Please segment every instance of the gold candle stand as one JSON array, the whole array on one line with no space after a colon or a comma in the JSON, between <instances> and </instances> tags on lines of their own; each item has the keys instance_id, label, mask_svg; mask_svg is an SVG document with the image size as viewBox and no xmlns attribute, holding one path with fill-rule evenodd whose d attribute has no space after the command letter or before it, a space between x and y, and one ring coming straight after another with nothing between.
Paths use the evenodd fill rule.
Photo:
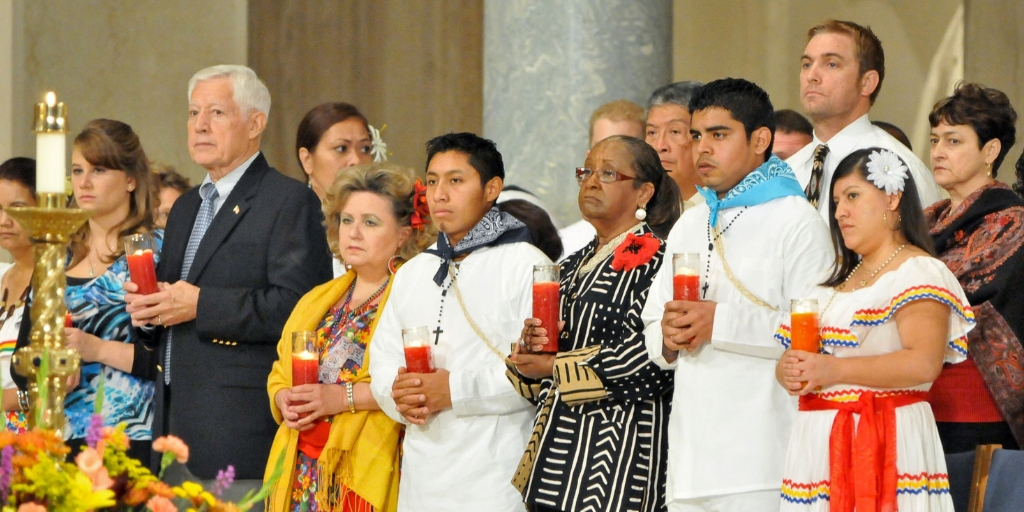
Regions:
<instances>
[{"instance_id":1,"label":"gold candle stand","mask_svg":"<svg viewBox=\"0 0 1024 512\"><path fill-rule=\"evenodd\" d=\"M66 284L65 266L70 236L78 230L91 215L89 211L65 208L67 196L56 193L37 193L38 207L11 208L7 212L29 235L34 247L35 266L32 281L33 298L30 309L32 323L29 346L18 349L13 356L12 365L17 373L27 378L31 410L27 416L29 428L49 429L62 433L65 426L64 405L67 377L79 371L80 357L76 350L68 349L64 330L66 310L64 295ZM47 403L39 402L39 390L36 376L40 369L44 357L49 357L49 370L45 383ZM42 407L41 423L37 424L36 407Z\"/></svg>"}]
</instances>

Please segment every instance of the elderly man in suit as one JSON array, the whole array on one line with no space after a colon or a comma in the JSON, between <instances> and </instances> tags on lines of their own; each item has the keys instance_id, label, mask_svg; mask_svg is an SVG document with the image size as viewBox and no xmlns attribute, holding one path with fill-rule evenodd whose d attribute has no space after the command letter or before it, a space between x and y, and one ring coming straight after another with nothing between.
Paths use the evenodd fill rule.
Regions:
<instances>
[{"instance_id":1,"label":"elderly man in suit","mask_svg":"<svg viewBox=\"0 0 1024 512\"><path fill-rule=\"evenodd\" d=\"M155 435L167 433L179 436L192 447L187 469L201 480L215 479L218 470L234 465L237 490L259 486L277 426L267 406L266 384L284 323L301 295L332 277L331 257L322 225L323 218L316 195L305 186L271 168L259 149L270 106L270 93L250 68L225 64L200 70L189 82L188 146L192 159L209 172L200 185L178 198L168 217L159 272L160 291L150 295L126 295L134 325L158 325L157 380ZM126 292L138 291L133 284L126 284Z\"/></svg>"}]
</instances>

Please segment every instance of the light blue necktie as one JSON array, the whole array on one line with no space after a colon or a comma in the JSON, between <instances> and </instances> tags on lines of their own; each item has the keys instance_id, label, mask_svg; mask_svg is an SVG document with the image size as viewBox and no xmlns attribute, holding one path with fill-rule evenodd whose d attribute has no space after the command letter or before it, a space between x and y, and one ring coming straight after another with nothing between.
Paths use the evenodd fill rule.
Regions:
<instances>
[{"instance_id":1,"label":"light blue necktie","mask_svg":"<svg viewBox=\"0 0 1024 512\"><path fill-rule=\"evenodd\" d=\"M184 257L180 279L186 279L198 248L214 216L214 204L219 195L214 183L204 183L199 190L203 200L193 227ZM164 365L164 380L166 385L170 385L171 375L171 354L173 327L171 327L168 332Z\"/></svg>"}]
</instances>

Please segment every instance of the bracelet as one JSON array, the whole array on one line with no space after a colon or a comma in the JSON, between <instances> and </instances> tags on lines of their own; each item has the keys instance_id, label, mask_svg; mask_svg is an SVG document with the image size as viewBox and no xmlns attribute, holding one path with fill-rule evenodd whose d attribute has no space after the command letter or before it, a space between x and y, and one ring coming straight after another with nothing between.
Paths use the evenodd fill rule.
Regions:
<instances>
[{"instance_id":1,"label":"bracelet","mask_svg":"<svg viewBox=\"0 0 1024 512\"><path fill-rule=\"evenodd\" d=\"M19 389L17 392L18 403L21 411L27 413L30 409L30 401L29 394L27 391Z\"/></svg>"},{"instance_id":2,"label":"bracelet","mask_svg":"<svg viewBox=\"0 0 1024 512\"><path fill-rule=\"evenodd\" d=\"M348 401L348 405L350 413L355 413L356 409L354 401L354 384L351 382L346 382L346 393Z\"/></svg>"}]
</instances>

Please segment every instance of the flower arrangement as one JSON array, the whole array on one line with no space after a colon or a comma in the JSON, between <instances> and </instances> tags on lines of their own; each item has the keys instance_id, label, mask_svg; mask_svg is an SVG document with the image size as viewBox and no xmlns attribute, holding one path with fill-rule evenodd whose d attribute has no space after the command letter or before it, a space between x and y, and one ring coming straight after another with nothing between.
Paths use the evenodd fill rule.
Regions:
<instances>
[{"instance_id":1,"label":"flower arrangement","mask_svg":"<svg viewBox=\"0 0 1024 512\"><path fill-rule=\"evenodd\" d=\"M142 510L156 512L244 512L265 499L283 471L284 456L279 456L273 478L258 491L252 491L237 504L221 501L220 496L232 484L235 470L231 466L220 472L211 493L194 481L171 487L160 480L171 463L185 464L190 456L188 446L179 438L166 436L153 440L153 450L162 454L160 473L155 475L141 463L127 455L129 440L123 424L117 427L104 426L99 412L102 407L103 385L101 381L91 424L86 437L87 446L70 462L65 460L71 450L55 432L41 429L20 433L0 431L0 502L3 512L84 512L102 509L115 511Z\"/></svg>"}]
</instances>

